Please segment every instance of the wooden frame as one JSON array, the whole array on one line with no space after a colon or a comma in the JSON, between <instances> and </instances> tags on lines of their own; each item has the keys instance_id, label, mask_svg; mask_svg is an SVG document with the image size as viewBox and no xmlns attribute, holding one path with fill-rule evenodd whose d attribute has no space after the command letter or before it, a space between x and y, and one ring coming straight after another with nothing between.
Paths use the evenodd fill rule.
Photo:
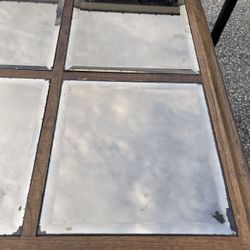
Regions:
<instances>
[{"instance_id":1,"label":"wooden frame","mask_svg":"<svg viewBox=\"0 0 250 250\"><path fill-rule=\"evenodd\" d=\"M53 70L30 70L0 69L0 77L27 78L50 79L50 85L40 137L33 172L23 224L20 236L0 236L0 249L73 249L77 248L94 249L155 249L202 249L227 250L250 249L250 179L246 161L242 152L239 137L235 126L213 46L200 0L186 0L186 6L202 75L161 73L135 73L81 72L72 71L68 72L64 70L65 61L68 43L74 0L65 0L65 4L57 46ZM77 235L73 236L37 236L40 214L50 157L62 84L62 80L98 80L121 81L143 81L184 83L197 82L203 84L210 112L213 127L231 202L238 231L238 236L177 236L173 235L127 236L123 235L113 236Z\"/></svg>"},{"instance_id":2,"label":"wooden frame","mask_svg":"<svg viewBox=\"0 0 250 250\"><path fill-rule=\"evenodd\" d=\"M179 7L175 6L167 7L169 6L155 6L143 5L123 4L102 3L88 2L81 2L77 7L84 10L106 11L120 12L139 13L148 13L169 14L179 14L180 12Z\"/></svg>"}]
</instances>

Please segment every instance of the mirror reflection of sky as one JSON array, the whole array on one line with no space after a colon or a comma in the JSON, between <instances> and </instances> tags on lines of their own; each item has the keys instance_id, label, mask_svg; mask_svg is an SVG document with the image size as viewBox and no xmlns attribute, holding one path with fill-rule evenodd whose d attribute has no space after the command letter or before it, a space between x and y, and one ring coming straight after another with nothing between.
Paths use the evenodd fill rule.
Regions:
<instances>
[{"instance_id":1,"label":"mirror reflection of sky","mask_svg":"<svg viewBox=\"0 0 250 250\"><path fill-rule=\"evenodd\" d=\"M24 2L16 1L0 1L0 65L38 66L51 68L53 64L54 56L59 29L59 25L55 25L57 21L56 19L57 15L57 4L53 3Z\"/></svg>"},{"instance_id":2,"label":"mirror reflection of sky","mask_svg":"<svg viewBox=\"0 0 250 250\"><path fill-rule=\"evenodd\" d=\"M224 183L210 125L202 87L196 84L137 83L79 82L64 82L47 184L41 220L41 230L50 233L168 233L191 234L232 234L226 215L227 201ZM217 211L224 216L225 223L221 224L212 215Z\"/></svg>"},{"instance_id":3,"label":"mirror reflection of sky","mask_svg":"<svg viewBox=\"0 0 250 250\"><path fill-rule=\"evenodd\" d=\"M198 67L192 39L184 6L181 6L181 15L164 15L123 13L86 11L75 8L73 16L66 66L66 68L77 67L101 67L134 68L183 69L190 69L198 72Z\"/></svg>"},{"instance_id":4,"label":"mirror reflection of sky","mask_svg":"<svg viewBox=\"0 0 250 250\"><path fill-rule=\"evenodd\" d=\"M47 93L48 83L44 80L10 79L0 79L0 234L14 234L22 224L23 218L30 182L39 135Z\"/></svg>"}]
</instances>

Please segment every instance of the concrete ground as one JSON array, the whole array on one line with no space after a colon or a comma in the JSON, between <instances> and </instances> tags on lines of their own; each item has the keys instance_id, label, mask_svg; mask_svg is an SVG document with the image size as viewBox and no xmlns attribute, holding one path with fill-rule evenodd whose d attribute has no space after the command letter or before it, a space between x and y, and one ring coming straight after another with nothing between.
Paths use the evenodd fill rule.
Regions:
<instances>
[{"instance_id":1,"label":"concrete ground","mask_svg":"<svg viewBox=\"0 0 250 250\"><path fill-rule=\"evenodd\" d=\"M216 51L229 97L230 102L238 129L244 151L250 168L250 0L239 0L235 8L216 48ZM203 7L207 18L208 25L211 30L215 22L224 0L202 0Z\"/></svg>"}]
</instances>

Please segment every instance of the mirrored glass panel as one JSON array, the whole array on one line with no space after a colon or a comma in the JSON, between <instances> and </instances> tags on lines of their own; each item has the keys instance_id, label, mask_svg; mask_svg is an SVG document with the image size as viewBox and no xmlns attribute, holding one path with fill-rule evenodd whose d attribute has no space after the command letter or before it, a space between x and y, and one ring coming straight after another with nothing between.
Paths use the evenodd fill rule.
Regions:
<instances>
[{"instance_id":1,"label":"mirrored glass panel","mask_svg":"<svg viewBox=\"0 0 250 250\"><path fill-rule=\"evenodd\" d=\"M44 69L48 68L50 69L53 65L54 58L60 24L61 15L63 10L64 0L56 0L20 1L4 1L0 1L0 67L26 68L36 66Z\"/></svg>"},{"instance_id":2,"label":"mirrored glass panel","mask_svg":"<svg viewBox=\"0 0 250 250\"><path fill-rule=\"evenodd\" d=\"M25 208L30 182L34 162L38 141L41 126L48 88L48 82L44 80L12 79L0 79L0 235L19 234L22 225Z\"/></svg>"},{"instance_id":3,"label":"mirrored glass panel","mask_svg":"<svg viewBox=\"0 0 250 250\"><path fill-rule=\"evenodd\" d=\"M183 5L180 6L180 15L160 14L147 14L111 12L107 11L91 11L84 9L84 3L82 2L74 8L66 65L66 69L79 70L114 70L137 71L176 72L193 73L199 71L192 38L188 22L186 11Z\"/></svg>"},{"instance_id":4,"label":"mirrored glass panel","mask_svg":"<svg viewBox=\"0 0 250 250\"><path fill-rule=\"evenodd\" d=\"M216 234L231 235L235 233L235 229L231 211L229 206L220 164L214 140L202 86L197 84L151 83L131 83L89 82L65 81L63 86L57 123L40 223L41 234L72 234L76 233L89 234L205 234L212 235Z\"/></svg>"}]
</instances>

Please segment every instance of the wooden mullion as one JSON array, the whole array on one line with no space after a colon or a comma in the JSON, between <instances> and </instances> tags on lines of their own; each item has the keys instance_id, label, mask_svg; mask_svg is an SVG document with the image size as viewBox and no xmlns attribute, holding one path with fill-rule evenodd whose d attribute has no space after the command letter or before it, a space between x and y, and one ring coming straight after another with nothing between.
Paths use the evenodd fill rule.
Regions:
<instances>
[{"instance_id":1,"label":"wooden mullion","mask_svg":"<svg viewBox=\"0 0 250 250\"><path fill-rule=\"evenodd\" d=\"M0 77L3 78L25 78L40 79L44 79L48 80L52 78L52 71L46 70L29 70L11 69L0 69Z\"/></svg>"},{"instance_id":2,"label":"wooden mullion","mask_svg":"<svg viewBox=\"0 0 250 250\"><path fill-rule=\"evenodd\" d=\"M142 5L134 4L106 3L86 2L82 2L76 6L82 10L89 11L106 11L128 13L137 13L156 14L165 14L178 15L180 14L180 10L179 6L172 6Z\"/></svg>"},{"instance_id":3,"label":"wooden mullion","mask_svg":"<svg viewBox=\"0 0 250 250\"><path fill-rule=\"evenodd\" d=\"M108 72L100 72L78 71L80 72L72 71L65 71L63 77L64 80L77 80L100 81L124 81L147 82L161 82L184 83L201 83L201 78L200 74L184 74L162 73L132 73L112 72L114 73Z\"/></svg>"},{"instance_id":4,"label":"wooden mullion","mask_svg":"<svg viewBox=\"0 0 250 250\"><path fill-rule=\"evenodd\" d=\"M55 61L47 100L42 127L39 140L30 188L28 196L24 219L22 231L22 236L24 237L36 235L39 224L40 213L43 197L48 169L49 162L53 139L59 103L62 84L62 80L67 48L71 21L74 1L70 0L65 0L64 8L59 35L55 58Z\"/></svg>"}]
</instances>

